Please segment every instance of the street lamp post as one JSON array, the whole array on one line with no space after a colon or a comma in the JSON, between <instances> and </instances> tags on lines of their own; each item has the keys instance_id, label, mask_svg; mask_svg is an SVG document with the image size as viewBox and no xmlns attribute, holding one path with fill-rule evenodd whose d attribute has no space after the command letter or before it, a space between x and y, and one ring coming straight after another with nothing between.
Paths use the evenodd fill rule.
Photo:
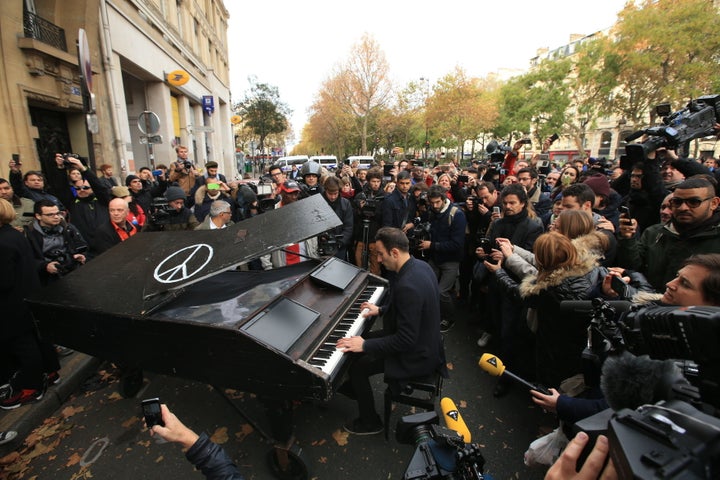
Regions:
<instances>
[{"instance_id":1,"label":"street lamp post","mask_svg":"<svg viewBox=\"0 0 720 480\"><path fill-rule=\"evenodd\" d=\"M429 95L430 84L429 78L425 77L421 77L419 80L425 82L425 130L424 153L424 160L427 160L428 157L429 141L428 122L427 117L427 110Z\"/></svg>"}]
</instances>

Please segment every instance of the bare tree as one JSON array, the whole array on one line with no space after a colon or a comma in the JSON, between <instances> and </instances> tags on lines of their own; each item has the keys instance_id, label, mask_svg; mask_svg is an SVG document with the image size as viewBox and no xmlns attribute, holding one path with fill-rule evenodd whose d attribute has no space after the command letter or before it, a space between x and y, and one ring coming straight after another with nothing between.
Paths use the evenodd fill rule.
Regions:
<instances>
[{"instance_id":1,"label":"bare tree","mask_svg":"<svg viewBox=\"0 0 720 480\"><path fill-rule=\"evenodd\" d=\"M372 135L368 132L370 122L374 114L388 103L392 90L392 85L388 78L389 66L385 56L376 41L365 33L360 43L353 46L349 58L336 77L338 84L337 93L339 102L357 121L357 126L361 140L361 147L363 154L367 153L367 138Z\"/></svg>"}]
</instances>

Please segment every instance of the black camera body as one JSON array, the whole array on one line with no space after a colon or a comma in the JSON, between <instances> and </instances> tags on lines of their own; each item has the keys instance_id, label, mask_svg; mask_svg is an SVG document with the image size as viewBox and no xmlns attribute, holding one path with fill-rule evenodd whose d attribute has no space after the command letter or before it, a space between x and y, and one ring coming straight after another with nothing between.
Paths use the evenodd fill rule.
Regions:
<instances>
[{"instance_id":1,"label":"black camera body","mask_svg":"<svg viewBox=\"0 0 720 480\"><path fill-rule=\"evenodd\" d=\"M355 197L357 202L357 203L364 202L360 208L360 213L363 219L371 219L375 217L377 213L377 211L385 197L383 195L379 195L368 197L362 193Z\"/></svg>"},{"instance_id":2,"label":"black camera body","mask_svg":"<svg viewBox=\"0 0 720 480\"><path fill-rule=\"evenodd\" d=\"M666 397L653 405L644 398L646 404L634 409L621 407L617 412L608 409L578 422L572 427L574 432L585 431L591 439L577 463L583 464L599 434L608 435L611 457L620 478L671 478L708 479L720 477L720 420L717 416L720 408L720 358L715 341L720 335L720 307L684 307L657 305L632 306L620 315L616 316L615 307L627 308L626 302L608 302L597 298L589 302L566 302L570 304L592 303L592 318L588 333L588 347L583 354L584 360L591 360L598 369L607 357L622 354L628 358L616 364L612 371L604 368L604 390L611 405L635 393L625 391L633 381L652 382L654 395ZM655 379L652 373L637 379L628 370L645 362L658 360L673 361L677 372ZM574 305L575 312L587 312L587 306ZM596 384L600 374L597 378L585 380L588 385ZM651 360L633 356L648 354Z\"/></svg>"},{"instance_id":3,"label":"black camera body","mask_svg":"<svg viewBox=\"0 0 720 480\"><path fill-rule=\"evenodd\" d=\"M431 221L424 221L419 217L415 217L413 220L414 227L407 231L406 235L409 241L410 247L410 253L416 256L419 255L423 256L424 254L420 247L422 242L425 241L430 240L431 236Z\"/></svg>"},{"instance_id":4,"label":"black camera body","mask_svg":"<svg viewBox=\"0 0 720 480\"><path fill-rule=\"evenodd\" d=\"M48 252L47 257L53 261L59 263L56 267L59 275L65 275L76 269L76 268L82 264L74 258L74 255L84 253L87 249L87 247L78 247L72 252L65 249L55 249Z\"/></svg>"},{"instance_id":5,"label":"black camera body","mask_svg":"<svg viewBox=\"0 0 720 480\"><path fill-rule=\"evenodd\" d=\"M645 134L651 137L641 144L629 144L625 146L627 155L633 163L646 160L648 154L662 147L676 149L679 157L687 157L689 152L689 141L714 134L714 125L720 122L720 94L702 96L695 100L691 100L684 109L668 115L669 107L666 103L660 106L658 113L667 115L662 116L663 125L649 128L635 132L626 138L627 142L634 140Z\"/></svg>"},{"instance_id":6,"label":"black camera body","mask_svg":"<svg viewBox=\"0 0 720 480\"><path fill-rule=\"evenodd\" d=\"M178 211L170 206L168 201L163 197L157 197L152 200L149 218L151 223L154 225L164 225L170 222L171 217L178 214Z\"/></svg>"},{"instance_id":7,"label":"black camera body","mask_svg":"<svg viewBox=\"0 0 720 480\"><path fill-rule=\"evenodd\" d=\"M66 168L67 167L73 166L73 163L69 161L69 157L70 158L80 159L80 156L78 154L68 153L64 153L62 154L63 160L63 164Z\"/></svg>"},{"instance_id":8,"label":"black camera body","mask_svg":"<svg viewBox=\"0 0 720 480\"><path fill-rule=\"evenodd\" d=\"M466 444L461 436L455 432L439 425L437 413L433 411L419 413L403 417L398 421L396 431L396 438L399 443L412 445L416 446L410 461L402 478L406 480L425 480L442 479L465 480L484 480L483 471L485 461L477 444Z\"/></svg>"},{"instance_id":9,"label":"black camera body","mask_svg":"<svg viewBox=\"0 0 720 480\"><path fill-rule=\"evenodd\" d=\"M341 246L342 239L342 235L336 235L329 232L324 232L317 237L317 245L318 254L322 257L335 255Z\"/></svg>"}]
</instances>

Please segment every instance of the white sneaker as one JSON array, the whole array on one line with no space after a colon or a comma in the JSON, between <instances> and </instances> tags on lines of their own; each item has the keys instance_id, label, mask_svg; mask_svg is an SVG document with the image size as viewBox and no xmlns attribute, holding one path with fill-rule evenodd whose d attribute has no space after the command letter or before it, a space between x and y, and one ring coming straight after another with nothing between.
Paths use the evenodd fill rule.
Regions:
<instances>
[{"instance_id":1,"label":"white sneaker","mask_svg":"<svg viewBox=\"0 0 720 480\"><path fill-rule=\"evenodd\" d=\"M490 341L492 337L492 335L487 332L483 332L480 338L478 339L477 344L480 347L486 347Z\"/></svg>"}]
</instances>

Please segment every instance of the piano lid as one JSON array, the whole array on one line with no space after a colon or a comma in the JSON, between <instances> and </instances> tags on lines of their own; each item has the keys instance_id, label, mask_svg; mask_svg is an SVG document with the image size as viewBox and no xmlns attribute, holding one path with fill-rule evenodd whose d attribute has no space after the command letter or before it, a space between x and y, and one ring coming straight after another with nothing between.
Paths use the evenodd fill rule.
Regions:
<instances>
[{"instance_id":1,"label":"piano lid","mask_svg":"<svg viewBox=\"0 0 720 480\"><path fill-rule=\"evenodd\" d=\"M288 205L239 222L225 229L196 231L142 232L121 243L29 298L30 303L49 304L122 315L141 315L175 295L177 290L291 244L308 239L341 224L340 220L321 195L314 195Z\"/></svg>"}]
</instances>

